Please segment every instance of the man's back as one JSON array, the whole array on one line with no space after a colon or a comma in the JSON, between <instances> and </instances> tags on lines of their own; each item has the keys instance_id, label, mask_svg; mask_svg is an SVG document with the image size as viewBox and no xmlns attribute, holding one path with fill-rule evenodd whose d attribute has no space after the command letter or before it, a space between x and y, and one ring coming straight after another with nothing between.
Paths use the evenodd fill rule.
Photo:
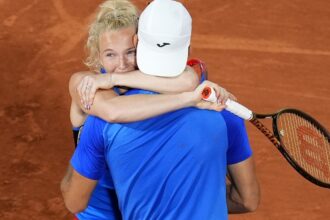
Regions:
<instances>
[{"instance_id":1,"label":"man's back","mask_svg":"<svg viewBox=\"0 0 330 220\"><path fill-rule=\"evenodd\" d=\"M225 123L222 117L218 112L188 108L139 122L123 124L106 124L103 131L106 158L114 182L120 208L124 219L227 219L225 176L226 174L227 131Z\"/></svg>"}]
</instances>

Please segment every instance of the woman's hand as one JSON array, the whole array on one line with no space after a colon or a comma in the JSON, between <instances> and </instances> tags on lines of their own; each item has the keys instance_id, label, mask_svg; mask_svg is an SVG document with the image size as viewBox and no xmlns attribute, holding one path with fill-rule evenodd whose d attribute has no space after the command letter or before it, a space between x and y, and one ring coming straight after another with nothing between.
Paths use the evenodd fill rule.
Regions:
<instances>
[{"instance_id":1,"label":"woman's hand","mask_svg":"<svg viewBox=\"0 0 330 220\"><path fill-rule=\"evenodd\" d=\"M236 100L236 97L225 89L217 84L206 80L195 89L194 94L196 98L196 103L195 107L202 109L207 109L212 110L219 111L223 110L226 106L225 104L228 99ZM202 92L205 87L210 87L214 89L217 100L216 102L212 102L206 101L202 99Z\"/></svg>"},{"instance_id":2,"label":"woman's hand","mask_svg":"<svg viewBox=\"0 0 330 220\"><path fill-rule=\"evenodd\" d=\"M99 89L110 89L113 87L111 74L107 73L108 74L97 74L84 76L80 82L77 87L77 92L79 95L81 102L85 108L85 109L89 110L94 100L96 91Z\"/></svg>"}]
</instances>

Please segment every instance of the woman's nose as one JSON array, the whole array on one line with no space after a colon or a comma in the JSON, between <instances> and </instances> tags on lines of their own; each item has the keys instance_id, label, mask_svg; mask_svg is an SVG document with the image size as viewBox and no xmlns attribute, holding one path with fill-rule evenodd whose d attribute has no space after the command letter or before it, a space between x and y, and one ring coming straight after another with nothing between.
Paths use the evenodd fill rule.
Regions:
<instances>
[{"instance_id":1,"label":"woman's nose","mask_svg":"<svg viewBox=\"0 0 330 220\"><path fill-rule=\"evenodd\" d=\"M127 65L127 58L124 56L120 56L119 61L118 69L122 70L126 69Z\"/></svg>"}]
</instances>

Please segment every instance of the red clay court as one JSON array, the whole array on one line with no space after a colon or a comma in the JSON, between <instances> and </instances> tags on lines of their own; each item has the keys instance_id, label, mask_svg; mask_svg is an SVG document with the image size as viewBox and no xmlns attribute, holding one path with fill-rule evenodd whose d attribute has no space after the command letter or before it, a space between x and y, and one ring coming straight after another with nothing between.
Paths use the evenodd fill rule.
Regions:
<instances>
[{"instance_id":1,"label":"red clay court","mask_svg":"<svg viewBox=\"0 0 330 220\"><path fill-rule=\"evenodd\" d=\"M82 62L85 56L84 46L88 24L100 0L52 0L10 1L0 0L0 83L0 119L1 133L0 176L0 219L17 220L46 220L73 219L63 205L59 187L59 183L66 169L73 147L69 117L69 106L68 79L73 72L86 69ZM260 113L273 112L284 107L292 107L300 109L312 115L329 129L330 123L330 1L324 0L317 1L299 0L260 1L254 0L237 1L221 0L186 0L185 3L193 18L192 57L197 57L205 61L208 66L210 79L222 85L235 94L241 103ZM260 207L255 213L229 216L233 220L281 220L319 220L330 219L330 190L318 187L307 181L294 171L280 154L257 129L248 124L249 137L253 147L262 194ZM146 0L136 0L137 5L142 9L146 4Z\"/></svg>"}]
</instances>

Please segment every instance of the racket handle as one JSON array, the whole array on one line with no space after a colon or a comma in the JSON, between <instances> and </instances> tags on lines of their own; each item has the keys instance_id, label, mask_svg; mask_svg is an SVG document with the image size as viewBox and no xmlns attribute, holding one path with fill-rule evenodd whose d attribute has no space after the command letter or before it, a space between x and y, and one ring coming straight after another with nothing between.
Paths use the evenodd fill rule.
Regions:
<instances>
[{"instance_id":1,"label":"racket handle","mask_svg":"<svg viewBox=\"0 0 330 220\"><path fill-rule=\"evenodd\" d=\"M239 103L232 100L228 99L225 104L227 105L226 110L230 111L232 113L242 118L243 119L247 120L251 120L253 117L253 112L244 106L240 104Z\"/></svg>"},{"instance_id":2,"label":"racket handle","mask_svg":"<svg viewBox=\"0 0 330 220\"><path fill-rule=\"evenodd\" d=\"M228 99L225 104L227 105L226 110L246 120L251 120L253 117L253 112L244 106L232 100ZM213 102L217 102L217 99L216 94L214 89L210 87L205 87L202 92L202 98L207 101Z\"/></svg>"}]
</instances>

